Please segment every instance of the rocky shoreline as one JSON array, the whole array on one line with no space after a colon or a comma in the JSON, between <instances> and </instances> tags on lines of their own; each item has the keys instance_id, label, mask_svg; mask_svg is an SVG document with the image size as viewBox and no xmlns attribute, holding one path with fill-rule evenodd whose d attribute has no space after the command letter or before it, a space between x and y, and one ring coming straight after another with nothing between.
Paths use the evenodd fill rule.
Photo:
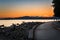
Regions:
<instances>
[{"instance_id":1,"label":"rocky shoreline","mask_svg":"<svg viewBox=\"0 0 60 40\"><path fill-rule=\"evenodd\" d=\"M5 25L0 25L0 40L28 40L28 31L34 27L34 26L38 24L39 25L44 23L38 22L26 22L28 23L23 22L22 24L18 24L17 22L17 24L13 24L9 27L3 26Z\"/></svg>"}]
</instances>

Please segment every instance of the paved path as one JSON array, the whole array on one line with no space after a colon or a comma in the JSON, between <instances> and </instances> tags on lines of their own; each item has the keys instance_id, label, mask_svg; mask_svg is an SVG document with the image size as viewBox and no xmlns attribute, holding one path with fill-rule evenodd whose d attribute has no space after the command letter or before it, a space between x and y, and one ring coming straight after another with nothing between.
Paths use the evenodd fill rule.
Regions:
<instances>
[{"instance_id":1,"label":"paved path","mask_svg":"<svg viewBox=\"0 0 60 40\"><path fill-rule=\"evenodd\" d=\"M45 23L41 25L38 26L35 31L35 36L36 40L60 40L60 22L48 22L46 23Z\"/></svg>"}]
</instances>

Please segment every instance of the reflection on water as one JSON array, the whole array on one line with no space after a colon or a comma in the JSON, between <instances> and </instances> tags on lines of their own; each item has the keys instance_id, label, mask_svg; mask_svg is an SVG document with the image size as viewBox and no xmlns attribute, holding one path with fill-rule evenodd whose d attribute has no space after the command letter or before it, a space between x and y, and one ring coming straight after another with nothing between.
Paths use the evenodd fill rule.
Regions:
<instances>
[{"instance_id":1,"label":"reflection on water","mask_svg":"<svg viewBox=\"0 0 60 40\"><path fill-rule=\"evenodd\" d=\"M23 22L45 22L54 21L56 20L50 19L49 20L43 19L45 20L41 19L39 20L0 20L0 25L5 24L3 25L8 26L14 23L14 24L18 23L21 24ZM58 19L57 21L59 21Z\"/></svg>"}]
</instances>

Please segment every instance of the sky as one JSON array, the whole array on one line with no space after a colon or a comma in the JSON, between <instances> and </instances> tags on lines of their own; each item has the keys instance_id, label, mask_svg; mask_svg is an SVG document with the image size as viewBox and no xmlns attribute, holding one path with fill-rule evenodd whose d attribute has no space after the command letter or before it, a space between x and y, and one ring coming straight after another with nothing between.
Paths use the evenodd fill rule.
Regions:
<instances>
[{"instance_id":1,"label":"sky","mask_svg":"<svg viewBox=\"0 0 60 40\"><path fill-rule=\"evenodd\" d=\"M52 0L0 0L0 18L4 18L11 17L13 18L16 17L29 16L34 16L47 17L52 17L54 15L53 10L52 4Z\"/></svg>"}]
</instances>

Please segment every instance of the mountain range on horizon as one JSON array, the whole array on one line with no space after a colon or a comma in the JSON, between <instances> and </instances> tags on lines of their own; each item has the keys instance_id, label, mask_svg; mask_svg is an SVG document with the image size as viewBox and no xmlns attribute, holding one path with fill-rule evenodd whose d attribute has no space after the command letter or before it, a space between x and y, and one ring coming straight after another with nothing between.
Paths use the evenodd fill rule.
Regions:
<instances>
[{"instance_id":1,"label":"mountain range on horizon","mask_svg":"<svg viewBox=\"0 0 60 40\"><path fill-rule=\"evenodd\" d=\"M45 17L33 16L25 16L21 17L17 17L13 18L7 17L9 18L0 18L1 21L1 19L4 20L15 19L60 19L59 17Z\"/></svg>"}]
</instances>

